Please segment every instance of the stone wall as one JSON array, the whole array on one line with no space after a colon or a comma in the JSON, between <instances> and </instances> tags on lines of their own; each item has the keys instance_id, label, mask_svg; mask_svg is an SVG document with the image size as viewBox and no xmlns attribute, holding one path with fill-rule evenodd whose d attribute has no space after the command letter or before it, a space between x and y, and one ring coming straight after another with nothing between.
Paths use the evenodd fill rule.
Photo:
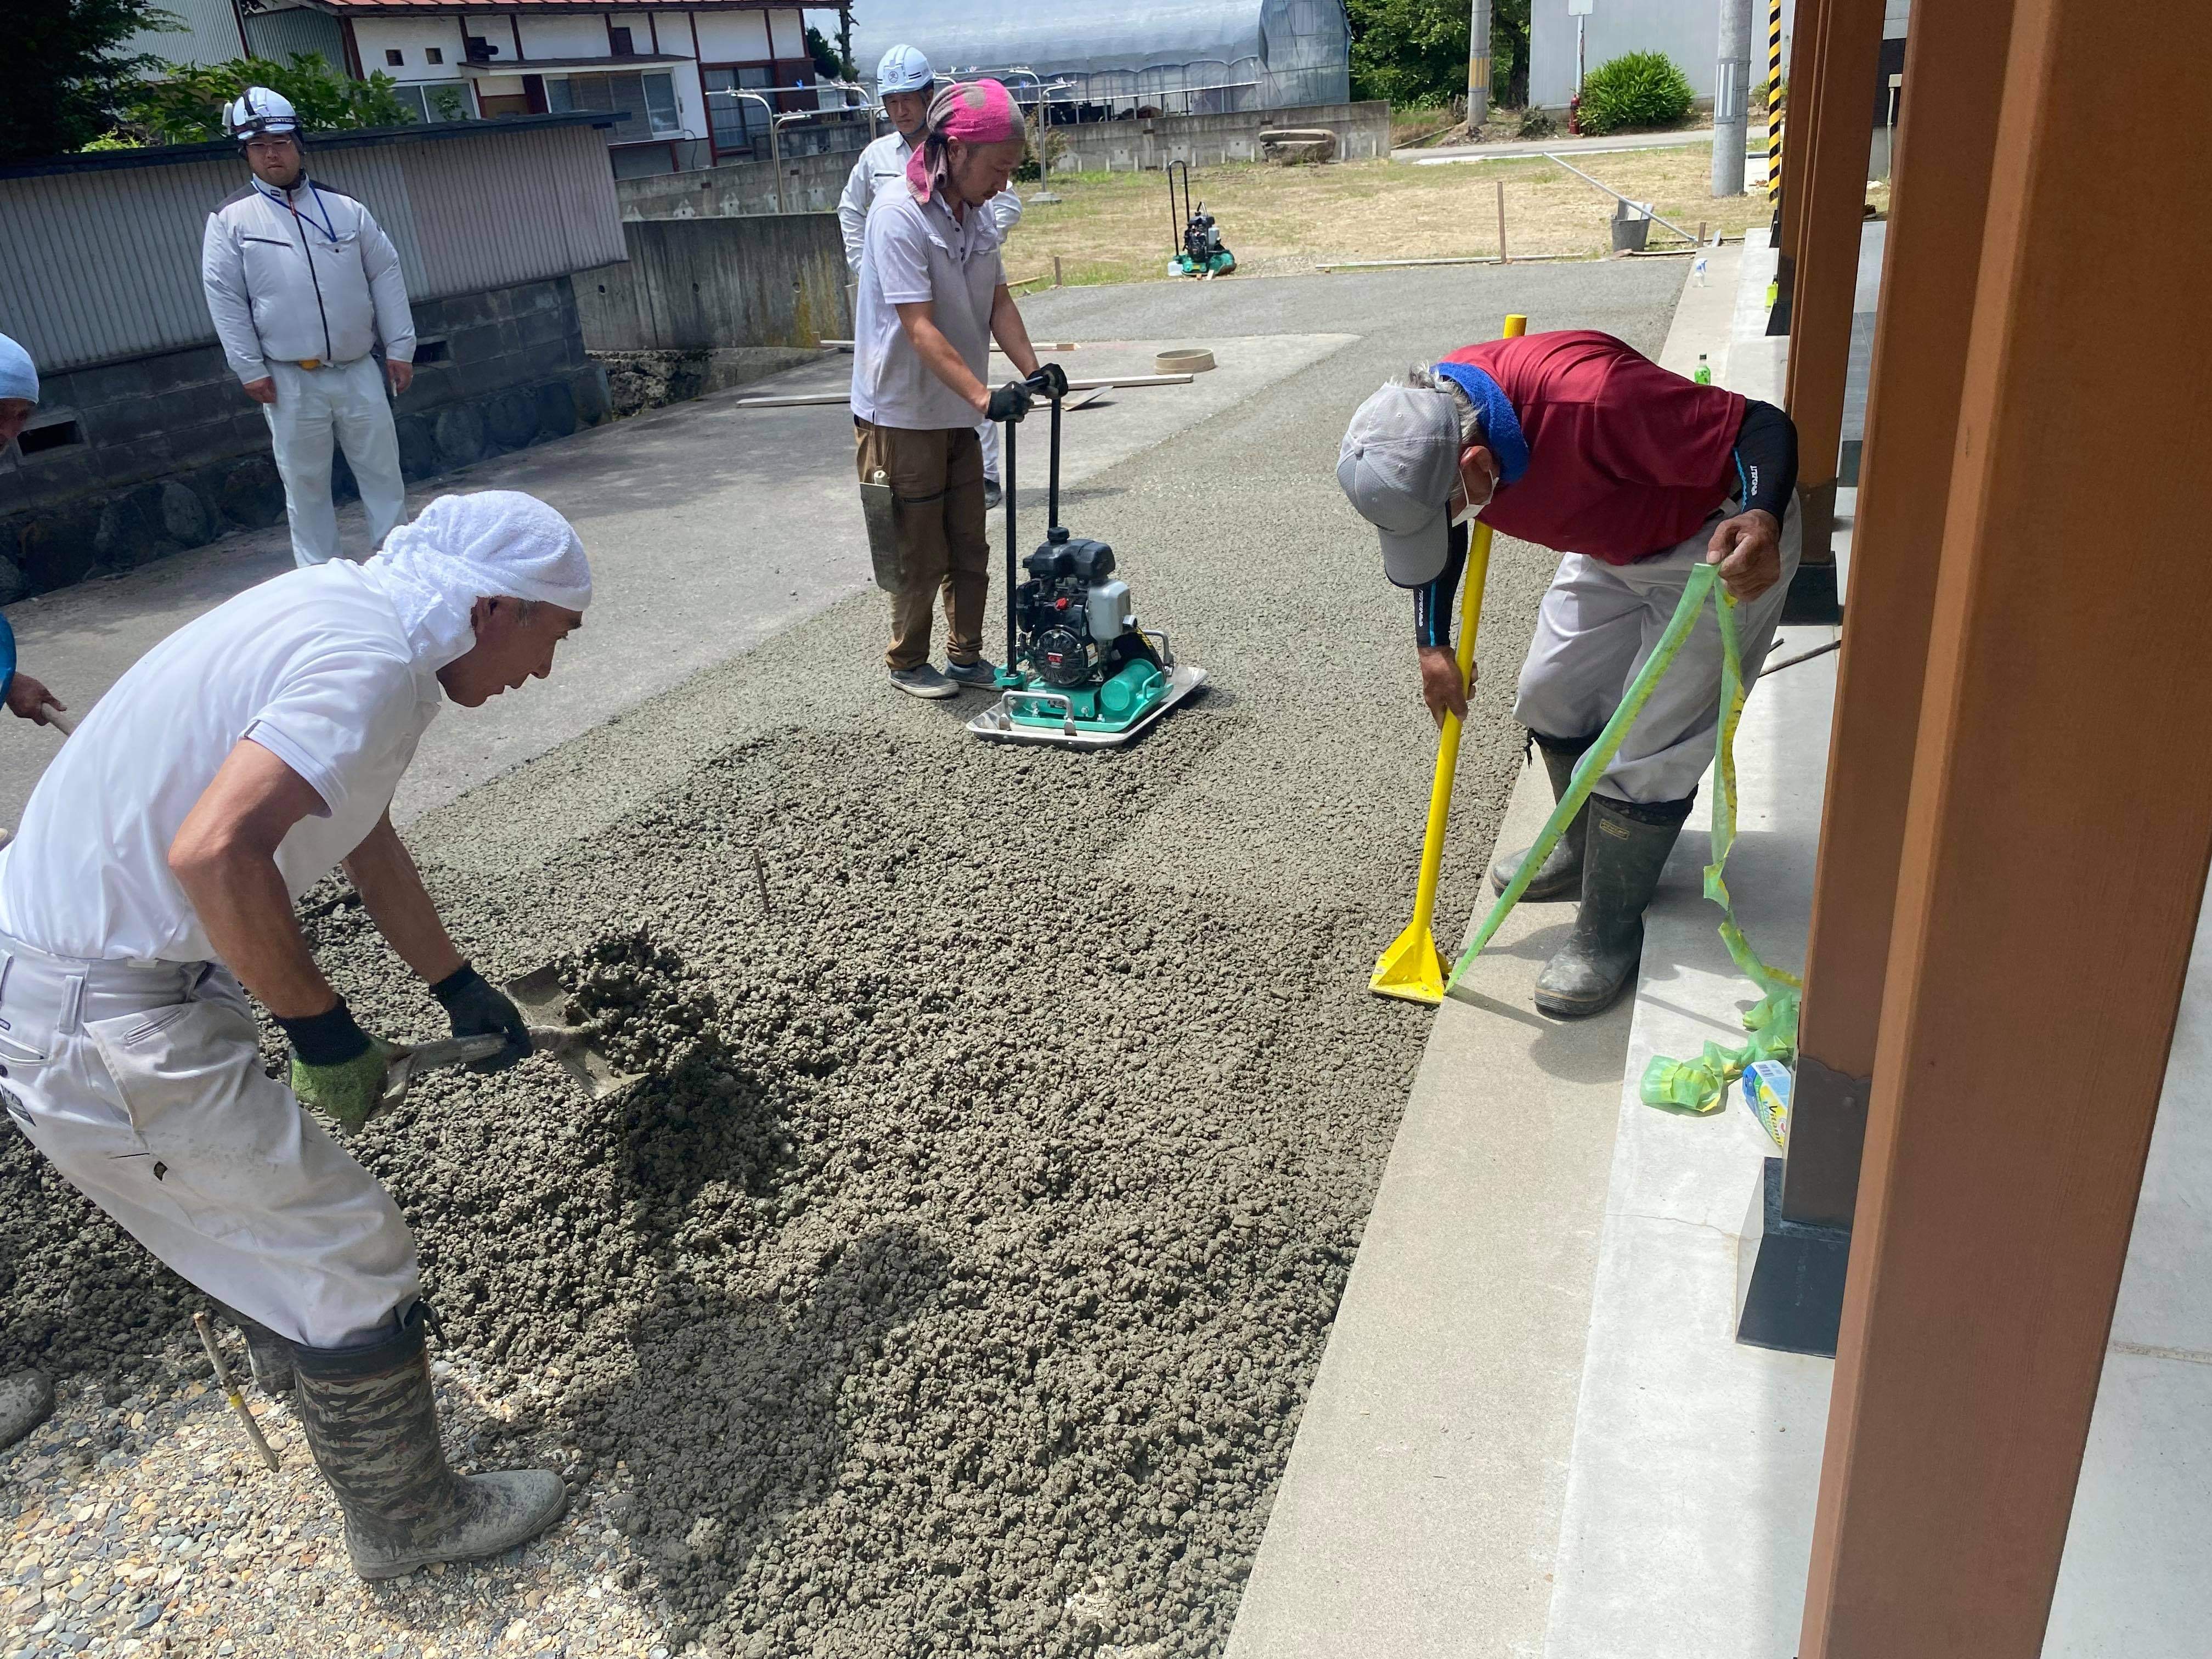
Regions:
<instances>
[{"instance_id":1,"label":"stone wall","mask_svg":"<svg viewBox=\"0 0 2212 1659\"><path fill-rule=\"evenodd\" d=\"M1339 160L1387 159L1391 149L1390 105L1376 100L1223 114L1143 118L1051 127L1054 172L1157 170L1178 159L1196 167L1263 160L1259 136L1262 131L1327 128L1337 135Z\"/></svg>"},{"instance_id":2,"label":"stone wall","mask_svg":"<svg viewBox=\"0 0 2212 1659\"><path fill-rule=\"evenodd\" d=\"M46 377L37 420L43 428L58 416L75 422L80 441L26 455L14 449L0 463L0 604L146 563L235 530L281 523L285 508L261 409L244 397L217 347L211 344L112 362ZM415 382L394 408L404 471L413 481L600 422L609 413L605 371L586 356L572 280L562 277L414 305L419 349ZM341 501L357 493L341 453L333 461L333 486Z\"/></svg>"},{"instance_id":3,"label":"stone wall","mask_svg":"<svg viewBox=\"0 0 2212 1659\"><path fill-rule=\"evenodd\" d=\"M698 170L616 181L617 193L624 221L721 217L757 215L834 212L857 157L852 151L841 151L787 159L781 165L782 191L780 204L777 193L778 168L767 161L729 163Z\"/></svg>"},{"instance_id":4,"label":"stone wall","mask_svg":"<svg viewBox=\"0 0 2212 1659\"><path fill-rule=\"evenodd\" d=\"M852 332L842 246L836 219L830 214L793 214L626 222L623 228L629 256L626 262L577 273L574 278L585 341L594 352L708 350L720 348L818 345L821 336L848 337Z\"/></svg>"}]
</instances>

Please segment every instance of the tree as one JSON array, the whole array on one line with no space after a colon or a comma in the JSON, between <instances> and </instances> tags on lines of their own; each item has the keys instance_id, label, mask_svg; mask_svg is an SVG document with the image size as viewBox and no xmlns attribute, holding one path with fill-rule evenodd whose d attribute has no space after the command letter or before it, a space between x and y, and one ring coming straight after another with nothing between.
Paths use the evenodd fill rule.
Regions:
<instances>
[{"instance_id":1,"label":"tree","mask_svg":"<svg viewBox=\"0 0 2212 1659\"><path fill-rule=\"evenodd\" d=\"M1440 105L1464 93L1468 57L1471 8L1468 0L1346 0L1352 36L1351 76L1354 99L1383 99L1402 107Z\"/></svg>"},{"instance_id":2,"label":"tree","mask_svg":"<svg viewBox=\"0 0 2212 1659\"><path fill-rule=\"evenodd\" d=\"M805 42L818 76L824 79L850 82L854 79L851 64L842 58L838 49L817 28L809 26L805 32Z\"/></svg>"},{"instance_id":3,"label":"tree","mask_svg":"<svg viewBox=\"0 0 2212 1659\"><path fill-rule=\"evenodd\" d=\"M250 58L210 66L173 69L166 80L143 84L127 105L125 137L148 143L188 143L223 138L222 109L250 86L264 86L291 100L307 132L404 125L415 119L412 110L398 98L395 82L379 71L362 82L337 72L318 54L293 54L286 64Z\"/></svg>"},{"instance_id":4,"label":"tree","mask_svg":"<svg viewBox=\"0 0 2212 1659\"><path fill-rule=\"evenodd\" d=\"M1492 0L1492 100L1503 108L1522 109L1528 103L1529 75L1530 0Z\"/></svg>"},{"instance_id":5,"label":"tree","mask_svg":"<svg viewBox=\"0 0 2212 1659\"><path fill-rule=\"evenodd\" d=\"M74 152L115 125L118 111L139 87L138 74L158 65L153 55L120 51L131 36L145 28L176 28L175 21L152 0L9 0L7 52L0 56L0 161L31 159Z\"/></svg>"}]
</instances>

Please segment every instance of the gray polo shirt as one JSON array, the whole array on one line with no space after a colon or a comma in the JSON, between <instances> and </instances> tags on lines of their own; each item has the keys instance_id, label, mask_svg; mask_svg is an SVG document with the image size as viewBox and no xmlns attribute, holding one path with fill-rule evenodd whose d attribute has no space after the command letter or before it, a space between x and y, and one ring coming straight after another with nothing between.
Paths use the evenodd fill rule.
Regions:
<instances>
[{"instance_id":1,"label":"gray polo shirt","mask_svg":"<svg viewBox=\"0 0 2212 1659\"><path fill-rule=\"evenodd\" d=\"M902 329L896 307L902 303L933 302L934 321L979 381L988 384L990 313L997 289L1005 283L998 229L988 209L969 209L958 222L939 198L924 204L901 179L887 184L869 210L860 275L851 401L854 415L876 425L913 429L965 429L975 425L978 412L925 366Z\"/></svg>"}]
</instances>

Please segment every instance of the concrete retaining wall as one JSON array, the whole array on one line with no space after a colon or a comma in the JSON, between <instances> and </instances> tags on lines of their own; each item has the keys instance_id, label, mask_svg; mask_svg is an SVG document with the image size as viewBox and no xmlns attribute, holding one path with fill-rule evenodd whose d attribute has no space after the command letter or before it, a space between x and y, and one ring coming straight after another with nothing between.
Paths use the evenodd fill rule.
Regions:
<instances>
[{"instance_id":1,"label":"concrete retaining wall","mask_svg":"<svg viewBox=\"0 0 2212 1659\"><path fill-rule=\"evenodd\" d=\"M260 408L244 397L216 346L208 345L109 362L44 378L38 425L73 421L81 441L27 455L13 449L0 462L0 604L140 565L235 530L274 525L284 518L283 496ZM586 358L572 281L565 276L415 304L419 355L416 380L395 408L404 471L410 480L432 476L606 418L605 372ZM341 501L357 493L341 452L334 462L334 488Z\"/></svg>"},{"instance_id":2,"label":"concrete retaining wall","mask_svg":"<svg viewBox=\"0 0 2212 1659\"><path fill-rule=\"evenodd\" d=\"M617 181L616 190L624 221L834 212L857 155L852 151L842 151L787 159L781 167L783 191L780 208L776 193L777 168L766 161L730 163L699 170Z\"/></svg>"},{"instance_id":3,"label":"concrete retaining wall","mask_svg":"<svg viewBox=\"0 0 2212 1659\"><path fill-rule=\"evenodd\" d=\"M1339 160L1387 159L1391 149L1389 103L1380 100L1221 114L1134 118L1103 123L1053 126L1049 132L1057 150L1053 164L1055 172L1156 170L1177 159L1194 167L1262 159L1259 135L1264 130L1325 127L1337 134Z\"/></svg>"},{"instance_id":4,"label":"concrete retaining wall","mask_svg":"<svg viewBox=\"0 0 2212 1659\"><path fill-rule=\"evenodd\" d=\"M842 240L834 215L789 214L628 222L624 226L629 260L576 274L574 281L585 342L594 351L693 350L745 346L815 346L823 335L849 336L851 330Z\"/></svg>"}]
</instances>

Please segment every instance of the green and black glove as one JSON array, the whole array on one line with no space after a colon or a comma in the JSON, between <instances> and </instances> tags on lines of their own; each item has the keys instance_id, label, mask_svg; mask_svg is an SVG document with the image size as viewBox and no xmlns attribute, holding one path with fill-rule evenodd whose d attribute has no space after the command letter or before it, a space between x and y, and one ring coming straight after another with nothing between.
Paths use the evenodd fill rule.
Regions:
<instances>
[{"instance_id":1,"label":"green and black glove","mask_svg":"<svg viewBox=\"0 0 2212 1659\"><path fill-rule=\"evenodd\" d=\"M495 1054L470 1063L469 1070L479 1073L493 1073L507 1069L527 1057L532 1051L528 1026L516 1005L466 964L429 988L448 1014L454 1037L503 1034L507 1045Z\"/></svg>"},{"instance_id":2,"label":"green and black glove","mask_svg":"<svg viewBox=\"0 0 2212 1659\"><path fill-rule=\"evenodd\" d=\"M329 1012L301 1018L277 1020L292 1045L291 1086L302 1103L331 1116L349 1135L359 1131L376 1109L382 1094L386 1070L397 1048L361 1030L342 998Z\"/></svg>"}]
</instances>

